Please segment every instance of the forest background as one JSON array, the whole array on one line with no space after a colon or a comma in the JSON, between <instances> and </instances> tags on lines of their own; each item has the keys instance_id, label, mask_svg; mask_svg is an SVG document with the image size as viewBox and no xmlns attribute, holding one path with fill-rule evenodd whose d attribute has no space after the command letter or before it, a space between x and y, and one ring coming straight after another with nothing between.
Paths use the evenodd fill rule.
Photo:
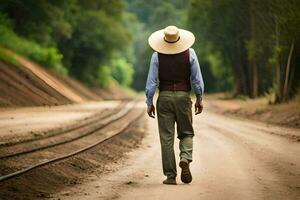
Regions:
<instances>
[{"instance_id":1,"label":"forest background","mask_svg":"<svg viewBox=\"0 0 300 200\"><path fill-rule=\"evenodd\" d=\"M268 96L271 103L278 103L290 100L300 92L300 1L296 0L246 0L166 0L162 1L158 0L144 1L138 0L1 0L0 7L0 59L9 60L3 49L10 49L50 69L73 77L90 86L97 87L106 87L115 81L121 85L139 91L144 91L152 51L148 45L147 40L150 34L169 25L174 25L192 31L196 37L194 48L198 56L205 84L205 92L228 92L234 97L246 97L255 98L259 96Z\"/></svg>"}]
</instances>

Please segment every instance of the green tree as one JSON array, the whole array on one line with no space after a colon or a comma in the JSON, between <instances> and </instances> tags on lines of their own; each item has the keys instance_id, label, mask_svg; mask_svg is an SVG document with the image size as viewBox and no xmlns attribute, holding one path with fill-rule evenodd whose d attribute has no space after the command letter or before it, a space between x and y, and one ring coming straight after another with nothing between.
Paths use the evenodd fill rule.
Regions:
<instances>
[{"instance_id":1,"label":"green tree","mask_svg":"<svg viewBox=\"0 0 300 200\"><path fill-rule=\"evenodd\" d=\"M13 29L16 33L36 41L41 44L47 46L55 46L59 38L64 37L70 37L72 32L72 28L70 23L66 19L66 15L71 12L76 1L74 0L66 0L62 1L58 0L47 1L43 0L7 0L1 2L0 8L0 12L5 14L12 20L13 24Z\"/></svg>"},{"instance_id":2,"label":"green tree","mask_svg":"<svg viewBox=\"0 0 300 200\"><path fill-rule=\"evenodd\" d=\"M92 85L106 85L111 76L112 69L107 69L107 66L112 66L113 55L117 52L123 55L123 59L128 59L128 62L133 62L131 52L122 53L130 49L131 41L131 31L125 27L124 21L125 6L122 0L109 1L109 0L30 0L8 0L0 3L0 12L9 19L11 25L8 29L12 35L16 34L22 37L23 45L19 52L37 61L41 64L47 64L63 63L68 69L71 75L80 80ZM38 53L30 54L26 44L30 44L26 40L32 43L37 43L48 50L42 53Z\"/></svg>"},{"instance_id":3,"label":"green tree","mask_svg":"<svg viewBox=\"0 0 300 200\"><path fill-rule=\"evenodd\" d=\"M94 84L94 79L97 79L97 74L90 72L94 70L97 71L97 68L103 65L107 65L111 59L114 51L121 51L129 44L130 38L129 32L118 22L114 20L106 14L100 10L96 12L94 11L85 11L83 16L78 20L71 39L67 41L63 52L72 49L72 53L69 59L71 64L70 73L77 78L81 80L85 81L90 84ZM93 31L86 31L91 30Z\"/></svg>"},{"instance_id":4,"label":"green tree","mask_svg":"<svg viewBox=\"0 0 300 200\"><path fill-rule=\"evenodd\" d=\"M299 33L300 29L299 16L300 10L299 1L294 0L290 0L283 2L279 0L268 0L264 1L252 0L247 1L235 0L222 1L210 0L192 0L188 14L188 23L200 42L196 44L195 48L208 65L211 70L213 79L218 83L213 87L222 88L217 86L218 84L223 85L228 84L232 81L227 80L232 71L234 82L234 95L244 94L254 98L271 90L275 86L276 90L277 102L281 102L290 98L299 84L299 79L294 78L297 70L296 66L299 61L299 56L295 53L299 46Z\"/></svg>"}]
</instances>

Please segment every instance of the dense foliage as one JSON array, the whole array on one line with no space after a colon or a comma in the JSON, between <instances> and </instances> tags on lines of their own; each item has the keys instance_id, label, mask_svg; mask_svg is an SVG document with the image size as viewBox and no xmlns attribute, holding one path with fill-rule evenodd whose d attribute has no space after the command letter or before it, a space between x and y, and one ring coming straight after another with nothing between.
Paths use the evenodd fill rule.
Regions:
<instances>
[{"instance_id":1,"label":"dense foliage","mask_svg":"<svg viewBox=\"0 0 300 200\"><path fill-rule=\"evenodd\" d=\"M114 71L122 72L127 80L121 80L119 81L129 86L132 74L132 70L127 72L128 65L126 62L124 68L117 65L117 69L112 69L115 64L111 61L119 54L118 60L127 60L126 54L118 53L126 50L127 46L131 45L131 35L130 30L126 29L123 20L123 15L125 6L122 0L108 1L110 0L53 0L49 1L43 0L7 0L1 2L0 8L1 16L0 24L1 28L0 35L0 45L14 50L45 66L61 71L69 72L69 74L91 85L97 85L106 86L114 76L117 80L119 77L113 75Z\"/></svg>"},{"instance_id":2,"label":"dense foliage","mask_svg":"<svg viewBox=\"0 0 300 200\"><path fill-rule=\"evenodd\" d=\"M155 0L146 4L142 1L136 0L128 0L128 10L136 15L140 24L136 32L135 47L137 60L135 64L136 76L133 86L140 90L144 89L144 84L148 70L149 60L152 51L147 44L147 39L151 32L171 24L191 30L196 36L196 41L194 47L198 55L205 83L206 92L233 91L234 95L244 95L255 98L260 95L273 94L272 101L279 102L290 99L299 87L300 71L299 66L299 53L300 19L300 2L296 0L281 1L277 0L268 0L264 1L254 0L243 1L239 0L228 0L224 1L210 0L196 0L186 1L168 0L163 2Z\"/></svg>"},{"instance_id":3,"label":"dense foliage","mask_svg":"<svg viewBox=\"0 0 300 200\"><path fill-rule=\"evenodd\" d=\"M59 72L66 74L67 72L66 68L63 67L62 62L62 54L59 53L56 48L52 47L43 47L36 42L30 40L26 38L18 36L16 33L11 30L11 23L4 17L0 15L0 44L5 48L10 49L35 61L48 68L54 69Z\"/></svg>"},{"instance_id":4,"label":"dense foliage","mask_svg":"<svg viewBox=\"0 0 300 200\"><path fill-rule=\"evenodd\" d=\"M153 0L149 1L135 0L24 0L5 0L0 3L0 46L11 49L47 67L52 68L63 73L67 73L88 84L93 85L107 86L114 79L124 86L130 86L137 90L144 90L152 50L148 45L148 37L152 32L172 24L192 31L196 37L196 41L193 47L198 55L204 79L206 92L231 91L236 95L244 95L255 98L260 95L274 94L273 102L281 102L290 99L299 89L300 79L299 58L300 32L300 0L267 0L263 1L255 0L228 0L224 1L212 0Z\"/></svg>"},{"instance_id":5,"label":"dense foliage","mask_svg":"<svg viewBox=\"0 0 300 200\"><path fill-rule=\"evenodd\" d=\"M210 69L215 81L209 83L214 84L213 88L227 89L233 83L235 95L243 94L252 97L256 97L265 93L276 93L274 101L279 102L287 100L294 94L299 86L300 81L299 56L300 34L300 2L296 0L289 0L285 1L275 0L264 0L266 1L252 0L245 1L239 0L228 0L224 1L208 0L192 0L188 13L188 23L195 34L199 41L196 45L197 52Z\"/></svg>"}]
</instances>

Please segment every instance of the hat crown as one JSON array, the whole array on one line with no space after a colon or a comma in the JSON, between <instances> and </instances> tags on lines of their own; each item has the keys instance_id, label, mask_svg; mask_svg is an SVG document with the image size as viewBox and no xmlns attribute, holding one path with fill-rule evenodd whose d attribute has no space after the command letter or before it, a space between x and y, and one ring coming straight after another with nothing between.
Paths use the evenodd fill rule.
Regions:
<instances>
[{"instance_id":1,"label":"hat crown","mask_svg":"<svg viewBox=\"0 0 300 200\"><path fill-rule=\"evenodd\" d=\"M179 29L175 26L169 26L165 28L164 31L164 40L167 42L171 42L171 43L175 42L179 40Z\"/></svg>"}]
</instances>

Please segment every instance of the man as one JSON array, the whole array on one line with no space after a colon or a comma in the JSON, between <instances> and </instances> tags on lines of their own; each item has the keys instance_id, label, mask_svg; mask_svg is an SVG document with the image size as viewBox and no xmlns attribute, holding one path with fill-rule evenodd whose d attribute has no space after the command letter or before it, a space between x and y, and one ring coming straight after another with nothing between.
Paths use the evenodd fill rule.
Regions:
<instances>
[{"instance_id":1,"label":"man","mask_svg":"<svg viewBox=\"0 0 300 200\"><path fill-rule=\"evenodd\" d=\"M177 174L176 167L176 161L174 153L174 142L175 122L177 126L177 136L180 141L179 145L180 151L180 160L179 165L182 169L181 174L181 181L188 184L192 181L192 177L189 166L192 161L193 140L194 132L192 124L192 102L190 96L191 82L196 95L195 112L196 115L201 113L203 108L202 99L204 88L203 81L197 57L194 50L191 47L196 39L191 32L173 26L169 26L164 29L155 32L150 36L148 41L150 46L155 51L152 56L146 86L147 108L147 112L150 117L154 118L155 114L155 108L153 104L153 97L157 86L159 85L159 96L157 100L157 107L158 123L161 146L163 173L168 178L162 182L165 184L177 184L176 179Z\"/></svg>"}]
</instances>

